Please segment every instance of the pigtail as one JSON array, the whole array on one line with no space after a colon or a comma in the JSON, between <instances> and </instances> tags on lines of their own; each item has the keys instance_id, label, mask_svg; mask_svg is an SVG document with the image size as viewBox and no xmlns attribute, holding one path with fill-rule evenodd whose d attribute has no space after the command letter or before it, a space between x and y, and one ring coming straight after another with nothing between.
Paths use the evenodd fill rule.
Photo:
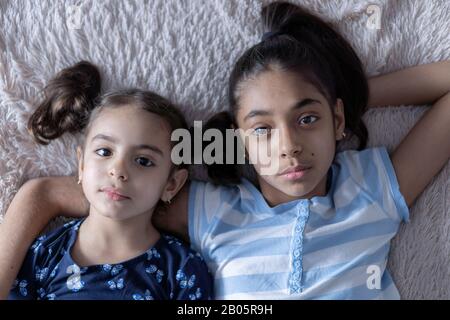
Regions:
<instances>
[{"instance_id":1,"label":"pigtail","mask_svg":"<svg viewBox=\"0 0 450 320\"><path fill-rule=\"evenodd\" d=\"M300 46L309 47L329 63L331 74L334 79L336 97L343 100L345 108L346 128L358 137L360 142L358 150L362 150L366 147L368 136L367 128L361 118L367 109L369 92L368 83L361 62L356 53L347 40L332 28L329 24L298 6L287 2L274 2L262 8L262 16L266 35L262 45L275 46L286 46L286 42L282 43L284 37L293 37Z\"/></svg>"},{"instance_id":2,"label":"pigtail","mask_svg":"<svg viewBox=\"0 0 450 320\"><path fill-rule=\"evenodd\" d=\"M237 141L234 141L234 154L235 156L233 164L225 164L225 159L223 164L205 164L208 176L212 183L219 185L235 185L241 183L242 169L242 165L238 164L237 154L238 156L237 147ZM221 133L225 140L226 134L226 129L232 129L236 127L233 118L229 112L224 111L216 114L209 119L204 126L204 130L213 129L218 129ZM224 141L222 155L224 158L227 152L225 141ZM203 149L210 143L203 142Z\"/></svg>"},{"instance_id":3,"label":"pigtail","mask_svg":"<svg viewBox=\"0 0 450 320\"><path fill-rule=\"evenodd\" d=\"M90 63L85 61L81 61L73 66L60 71L49 83L44 90L45 96L44 100L39 104L36 110L31 116L28 122L28 130L37 143L46 145L52 140L58 138L66 132L75 133L81 131L86 125L89 119L90 112L95 108L96 102L101 90L101 77L98 68Z\"/></svg>"}]
</instances>

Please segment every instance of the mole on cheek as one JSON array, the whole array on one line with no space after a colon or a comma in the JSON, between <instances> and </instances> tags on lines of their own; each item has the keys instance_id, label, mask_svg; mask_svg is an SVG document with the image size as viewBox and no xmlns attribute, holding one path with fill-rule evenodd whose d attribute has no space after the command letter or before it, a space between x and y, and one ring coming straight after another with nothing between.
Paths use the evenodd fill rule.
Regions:
<instances>
[{"instance_id":1,"label":"mole on cheek","mask_svg":"<svg viewBox=\"0 0 450 320\"><path fill-rule=\"evenodd\" d=\"M314 153L312 153L312 156L314 156Z\"/></svg>"}]
</instances>

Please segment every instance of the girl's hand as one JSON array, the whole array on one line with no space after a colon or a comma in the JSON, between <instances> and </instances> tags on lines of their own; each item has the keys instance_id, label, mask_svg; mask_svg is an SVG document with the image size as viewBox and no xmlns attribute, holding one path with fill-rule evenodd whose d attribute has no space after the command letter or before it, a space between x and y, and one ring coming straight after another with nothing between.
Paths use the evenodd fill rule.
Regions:
<instances>
[{"instance_id":1,"label":"girl's hand","mask_svg":"<svg viewBox=\"0 0 450 320\"><path fill-rule=\"evenodd\" d=\"M372 78L369 79L369 108L383 106L406 105L416 105L433 103L449 91L450 83L450 61L443 61L409 68Z\"/></svg>"}]
</instances>

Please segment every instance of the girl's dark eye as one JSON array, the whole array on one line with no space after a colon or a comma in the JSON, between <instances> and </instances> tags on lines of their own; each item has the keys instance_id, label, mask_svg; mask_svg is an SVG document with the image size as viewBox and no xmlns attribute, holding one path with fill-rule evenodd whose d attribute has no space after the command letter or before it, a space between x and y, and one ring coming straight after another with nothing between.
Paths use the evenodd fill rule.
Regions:
<instances>
[{"instance_id":1,"label":"girl's dark eye","mask_svg":"<svg viewBox=\"0 0 450 320\"><path fill-rule=\"evenodd\" d=\"M97 154L102 157L106 157L111 155L112 154L111 151L105 148L101 148L95 151L96 153Z\"/></svg>"},{"instance_id":2,"label":"girl's dark eye","mask_svg":"<svg viewBox=\"0 0 450 320\"><path fill-rule=\"evenodd\" d=\"M304 117L300 119L299 118L299 123L302 124L309 124L313 123L317 121L318 117L314 116L307 116L305 117ZM313 121L312 120L311 122L311 118L317 119ZM302 121L304 120L306 119L306 121Z\"/></svg>"},{"instance_id":3,"label":"girl's dark eye","mask_svg":"<svg viewBox=\"0 0 450 320\"><path fill-rule=\"evenodd\" d=\"M150 160L144 157L138 157L140 158L136 158L136 162L140 165L145 167L149 167L153 166L153 162Z\"/></svg>"},{"instance_id":4,"label":"girl's dark eye","mask_svg":"<svg viewBox=\"0 0 450 320\"><path fill-rule=\"evenodd\" d=\"M266 135L270 133L270 128L266 127L257 127L259 128L255 128L253 131L254 134L259 136Z\"/></svg>"}]
</instances>

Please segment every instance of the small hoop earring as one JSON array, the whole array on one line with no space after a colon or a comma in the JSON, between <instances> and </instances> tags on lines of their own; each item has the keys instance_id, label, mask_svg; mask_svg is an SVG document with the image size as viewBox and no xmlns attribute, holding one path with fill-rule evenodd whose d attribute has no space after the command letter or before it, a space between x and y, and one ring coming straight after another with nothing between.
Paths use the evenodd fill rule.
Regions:
<instances>
[{"instance_id":1,"label":"small hoop earring","mask_svg":"<svg viewBox=\"0 0 450 320\"><path fill-rule=\"evenodd\" d=\"M342 134L343 139L344 138L346 138L346 133L344 131Z\"/></svg>"},{"instance_id":2,"label":"small hoop earring","mask_svg":"<svg viewBox=\"0 0 450 320\"><path fill-rule=\"evenodd\" d=\"M77 182L78 186L79 184L80 186L82 181L80 177Z\"/></svg>"},{"instance_id":3,"label":"small hoop earring","mask_svg":"<svg viewBox=\"0 0 450 320\"><path fill-rule=\"evenodd\" d=\"M166 204L170 205L171 204L171 200L169 198L166 202Z\"/></svg>"}]
</instances>

